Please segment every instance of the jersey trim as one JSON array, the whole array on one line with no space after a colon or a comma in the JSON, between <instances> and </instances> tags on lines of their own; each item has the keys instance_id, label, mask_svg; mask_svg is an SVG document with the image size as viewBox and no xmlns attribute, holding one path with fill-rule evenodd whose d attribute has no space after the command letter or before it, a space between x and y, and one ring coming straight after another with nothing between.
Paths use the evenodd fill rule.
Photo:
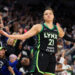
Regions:
<instances>
[{"instance_id":1,"label":"jersey trim","mask_svg":"<svg viewBox=\"0 0 75 75\"><path fill-rule=\"evenodd\" d=\"M44 22L44 26L50 30L53 30L54 29L54 25L53 24L53 28L50 29Z\"/></svg>"},{"instance_id":2,"label":"jersey trim","mask_svg":"<svg viewBox=\"0 0 75 75\"><path fill-rule=\"evenodd\" d=\"M59 36L59 32L57 27L56 25L57 32L58 30L58 34Z\"/></svg>"},{"instance_id":3,"label":"jersey trim","mask_svg":"<svg viewBox=\"0 0 75 75\"><path fill-rule=\"evenodd\" d=\"M33 66L32 70L28 71L31 72L35 72L36 65L36 61L37 53L39 51L36 50L34 54L33 61L33 63L32 68Z\"/></svg>"},{"instance_id":4,"label":"jersey trim","mask_svg":"<svg viewBox=\"0 0 75 75\"><path fill-rule=\"evenodd\" d=\"M55 74L47 72L44 73L46 74L55 75Z\"/></svg>"},{"instance_id":5,"label":"jersey trim","mask_svg":"<svg viewBox=\"0 0 75 75\"><path fill-rule=\"evenodd\" d=\"M38 66L38 59L40 50L38 50L37 55L36 62L36 66L39 73L44 74L44 72L40 71L39 67Z\"/></svg>"},{"instance_id":6,"label":"jersey trim","mask_svg":"<svg viewBox=\"0 0 75 75\"><path fill-rule=\"evenodd\" d=\"M42 24L41 23L42 28L40 32L38 33L41 33L42 32L44 28Z\"/></svg>"}]
</instances>

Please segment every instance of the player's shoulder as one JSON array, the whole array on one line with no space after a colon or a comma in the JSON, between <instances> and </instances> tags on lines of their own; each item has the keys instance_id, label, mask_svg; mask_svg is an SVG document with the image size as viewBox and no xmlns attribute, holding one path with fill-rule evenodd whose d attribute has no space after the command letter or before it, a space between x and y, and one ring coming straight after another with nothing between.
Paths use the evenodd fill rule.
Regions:
<instances>
[{"instance_id":1,"label":"player's shoulder","mask_svg":"<svg viewBox=\"0 0 75 75\"><path fill-rule=\"evenodd\" d=\"M32 26L34 27L41 27L41 24L36 24L34 25Z\"/></svg>"},{"instance_id":2,"label":"player's shoulder","mask_svg":"<svg viewBox=\"0 0 75 75\"><path fill-rule=\"evenodd\" d=\"M42 24L36 24L32 27L38 30L40 32L42 28Z\"/></svg>"}]
</instances>

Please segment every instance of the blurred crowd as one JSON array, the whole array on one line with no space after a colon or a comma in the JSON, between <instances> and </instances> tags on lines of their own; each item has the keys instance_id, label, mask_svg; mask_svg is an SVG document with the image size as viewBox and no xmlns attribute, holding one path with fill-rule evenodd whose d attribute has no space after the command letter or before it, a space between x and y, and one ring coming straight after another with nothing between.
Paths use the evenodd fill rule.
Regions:
<instances>
[{"instance_id":1,"label":"blurred crowd","mask_svg":"<svg viewBox=\"0 0 75 75\"><path fill-rule=\"evenodd\" d=\"M5 66L9 67L8 66L7 64L9 64L15 73L15 75L24 75L28 73L30 71L33 58L35 56L36 48L37 40L37 36L35 36L26 40L20 41L22 40L14 40L10 38L8 38L2 35L0 35L0 71L1 69L0 73L3 75L10 75L10 70L6 70ZM42 17L43 13L42 15L44 9L41 8L43 7L31 6L25 6L25 8L23 4L23 6L19 4L16 4L15 6L16 1L14 0L9 0L5 1L2 5L2 3L0 3L0 11L1 11L0 15L4 17L2 19L0 16L1 21L0 22L0 28L1 28L6 32L9 34L21 34L25 33L34 25L38 23L42 23L43 21ZM56 75L75 75L75 44L72 42L70 42L60 38L58 38L57 47L58 47L58 51L56 55L57 60L56 69ZM70 23L67 29L66 25L64 28L62 25L62 21L57 20L59 21L54 20L57 22L61 22L60 23L63 28L64 32L68 34L68 36L75 39L75 25L70 25ZM6 60L2 60L4 59L7 59L8 62L6 64ZM2 64L1 59L3 62ZM56 18L58 17L56 16L55 16ZM61 18L60 20L62 20ZM60 19L60 16L59 17Z\"/></svg>"}]
</instances>

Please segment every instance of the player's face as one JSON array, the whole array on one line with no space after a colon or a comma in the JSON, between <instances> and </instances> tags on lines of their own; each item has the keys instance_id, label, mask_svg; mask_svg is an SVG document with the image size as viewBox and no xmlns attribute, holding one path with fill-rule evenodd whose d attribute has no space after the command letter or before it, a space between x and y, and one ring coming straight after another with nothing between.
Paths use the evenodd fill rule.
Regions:
<instances>
[{"instance_id":1,"label":"player's face","mask_svg":"<svg viewBox=\"0 0 75 75\"><path fill-rule=\"evenodd\" d=\"M54 19L54 15L52 10L45 10L44 13L43 18L44 16L44 20L50 22L48 21L53 21Z\"/></svg>"}]
</instances>

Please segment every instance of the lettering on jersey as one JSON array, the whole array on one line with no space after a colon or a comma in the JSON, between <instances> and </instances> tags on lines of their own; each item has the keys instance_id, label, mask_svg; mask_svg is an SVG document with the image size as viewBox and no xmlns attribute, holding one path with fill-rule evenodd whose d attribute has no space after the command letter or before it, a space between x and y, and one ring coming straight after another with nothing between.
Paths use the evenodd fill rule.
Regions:
<instances>
[{"instance_id":1,"label":"lettering on jersey","mask_svg":"<svg viewBox=\"0 0 75 75\"><path fill-rule=\"evenodd\" d=\"M44 38L46 38L57 39L57 34L48 32L44 32Z\"/></svg>"},{"instance_id":2,"label":"lettering on jersey","mask_svg":"<svg viewBox=\"0 0 75 75\"><path fill-rule=\"evenodd\" d=\"M50 46L54 46L54 39L57 39L57 34L48 32L45 32L44 34L44 38L48 38L49 40L48 46L49 45Z\"/></svg>"},{"instance_id":3,"label":"lettering on jersey","mask_svg":"<svg viewBox=\"0 0 75 75\"><path fill-rule=\"evenodd\" d=\"M55 52L54 47L47 47L46 51L49 52L54 53Z\"/></svg>"},{"instance_id":4,"label":"lettering on jersey","mask_svg":"<svg viewBox=\"0 0 75 75\"><path fill-rule=\"evenodd\" d=\"M54 39L49 39L49 41L48 45L53 46L54 46Z\"/></svg>"},{"instance_id":5,"label":"lettering on jersey","mask_svg":"<svg viewBox=\"0 0 75 75\"><path fill-rule=\"evenodd\" d=\"M50 32L44 32L44 38L47 38L48 40L48 44L46 50L48 52L55 53L55 39L56 41L58 37L57 33L53 32L52 33Z\"/></svg>"}]
</instances>

